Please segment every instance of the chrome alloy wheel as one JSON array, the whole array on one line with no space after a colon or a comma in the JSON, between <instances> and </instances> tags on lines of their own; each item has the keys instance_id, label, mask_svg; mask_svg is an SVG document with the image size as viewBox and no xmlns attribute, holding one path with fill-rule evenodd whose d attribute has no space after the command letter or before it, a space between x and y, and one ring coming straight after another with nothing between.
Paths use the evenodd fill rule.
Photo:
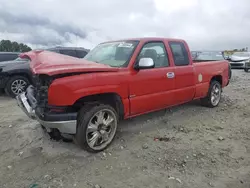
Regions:
<instances>
[{"instance_id":1,"label":"chrome alloy wheel","mask_svg":"<svg viewBox=\"0 0 250 188\"><path fill-rule=\"evenodd\" d=\"M22 94L20 93L24 92L25 89L27 85L27 82L24 80L19 79L14 81L13 81L11 85L11 90L15 95Z\"/></svg>"},{"instance_id":2,"label":"chrome alloy wheel","mask_svg":"<svg viewBox=\"0 0 250 188\"><path fill-rule=\"evenodd\" d=\"M113 139L115 135L117 127L117 119L115 113L108 109L102 109L93 115L89 122L87 126L86 137L87 143L91 149L96 150L100 150L106 147Z\"/></svg>"},{"instance_id":3,"label":"chrome alloy wheel","mask_svg":"<svg viewBox=\"0 0 250 188\"><path fill-rule=\"evenodd\" d=\"M213 106L217 106L220 101L221 97L221 88L219 84L215 84L212 89L211 94L211 102Z\"/></svg>"}]
</instances>

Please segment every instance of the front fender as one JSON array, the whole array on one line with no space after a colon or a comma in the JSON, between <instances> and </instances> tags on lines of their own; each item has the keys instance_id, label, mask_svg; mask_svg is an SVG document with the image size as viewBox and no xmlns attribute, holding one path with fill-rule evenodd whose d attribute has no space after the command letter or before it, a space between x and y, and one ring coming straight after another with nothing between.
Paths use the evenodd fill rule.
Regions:
<instances>
[{"instance_id":1,"label":"front fender","mask_svg":"<svg viewBox=\"0 0 250 188\"><path fill-rule=\"evenodd\" d=\"M60 106L70 106L74 104L80 98L92 95L108 93L115 93L121 97L123 99L125 99L127 94L127 88L119 85L106 85L98 86L83 88L79 88L75 90L69 85L65 85L55 84L52 83L48 91L48 101L49 105Z\"/></svg>"}]
</instances>

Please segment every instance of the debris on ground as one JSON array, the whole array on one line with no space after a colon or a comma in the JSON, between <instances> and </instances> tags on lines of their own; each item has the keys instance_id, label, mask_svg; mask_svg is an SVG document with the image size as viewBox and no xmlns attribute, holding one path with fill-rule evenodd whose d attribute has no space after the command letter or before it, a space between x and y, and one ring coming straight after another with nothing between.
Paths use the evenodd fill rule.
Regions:
<instances>
[{"instance_id":1,"label":"debris on ground","mask_svg":"<svg viewBox=\"0 0 250 188\"><path fill-rule=\"evenodd\" d=\"M18 153L18 156L22 156L24 152L22 151Z\"/></svg>"},{"instance_id":2,"label":"debris on ground","mask_svg":"<svg viewBox=\"0 0 250 188\"><path fill-rule=\"evenodd\" d=\"M144 149L148 149L148 145L147 144L143 144L142 148Z\"/></svg>"},{"instance_id":3,"label":"debris on ground","mask_svg":"<svg viewBox=\"0 0 250 188\"><path fill-rule=\"evenodd\" d=\"M180 179L178 178L172 177L167 178L170 180L175 180L179 183L182 183Z\"/></svg>"},{"instance_id":4,"label":"debris on ground","mask_svg":"<svg viewBox=\"0 0 250 188\"><path fill-rule=\"evenodd\" d=\"M225 139L221 136L219 136L218 139L220 141L224 140Z\"/></svg>"},{"instance_id":5,"label":"debris on ground","mask_svg":"<svg viewBox=\"0 0 250 188\"><path fill-rule=\"evenodd\" d=\"M209 181L209 186L214 187L214 185L210 182Z\"/></svg>"},{"instance_id":6,"label":"debris on ground","mask_svg":"<svg viewBox=\"0 0 250 188\"><path fill-rule=\"evenodd\" d=\"M28 187L31 188L39 188L39 185L35 183L36 184L32 184Z\"/></svg>"},{"instance_id":7,"label":"debris on ground","mask_svg":"<svg viewBox=\"0 0 250 188\"><path fill-rule=\"evenodd\" d=\"M101 186L97 184L96 185L95 184L93 188L101 188Z\"/></svg>"},{"instance_id":8,"label":"debris on ground","mask_svg":"<svg viewBox=\"0 0 250 188\"><path fill-rule=\"evenodd\" d=\"M162 141L167 142L171 140L173 138L165 137L156 137L155 136L154 141Z\"/></svg>"},{"instance_id":9,"label":"debris on ground","mask_svg":"<svg viewBox=\"0 0 250 188\"><path fill-rule=\"evenodd\" d=\"M8 169L12 169L12 166L7 166Z\"/></svg>"},{"instance_id":10,"label":"debris on ground","mask_svg":"<svg viewBox=\"0 0 250 188\"><path fill-rule=\"evenodd\" d=\"M103 152L102 155L105 159L106 157L107 156L105 152Z\"/></svg>"},{"instance_id":11,"label":"debris on ground","mask_svg":"<svg viewBox=\"0 0 250 188\"><path fill-rule=\"evenodd\" d=\"M45 179L48 181L52 179L53 178L49 175L45 175L44 178Z\"/></svg>"}]
</instances>

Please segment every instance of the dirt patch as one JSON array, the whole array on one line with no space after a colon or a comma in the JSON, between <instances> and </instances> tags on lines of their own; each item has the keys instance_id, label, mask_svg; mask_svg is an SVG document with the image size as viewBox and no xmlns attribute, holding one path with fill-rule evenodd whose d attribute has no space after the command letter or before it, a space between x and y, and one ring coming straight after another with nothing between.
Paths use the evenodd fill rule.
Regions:
<instances>
[{"instance_id":1,"label":"dirt patch","mask_svg":"<svg viewBox=\"0 0 250 188\"><path fill-rule=\"evenodd\" d=\"M68 188L75 187L102 187L107 188L120 187L185 188L217 187L224 188L245 188L250 187L250 100L250 74L240 71L233 71L232 83L223 91L223 97L219 107L212 109L201 107L198 101L131 119L121 123L116 139L106 151L98 154L89 154L71 143L56 142L49 139L37 122L27 118L16 105L16 101L4 96L0 96L0 187L9 188L31 187L35 188L42 187L64 187Z\"/></svg>"}]
</instances>

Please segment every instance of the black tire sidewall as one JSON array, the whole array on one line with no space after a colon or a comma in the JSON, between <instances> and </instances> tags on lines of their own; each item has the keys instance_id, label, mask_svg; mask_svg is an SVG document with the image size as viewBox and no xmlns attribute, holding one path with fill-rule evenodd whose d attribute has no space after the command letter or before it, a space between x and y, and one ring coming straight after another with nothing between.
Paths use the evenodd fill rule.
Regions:
<instances>
[{"instance_id":1,"label":"black tire sidewall","mask_svg":"<svg viewBox=\"0 0 250 188\"><path fill-rule=\"evenodd\" d=\"M247 72L250 70L246 68L245 67L244 71Z\"/></svg>"},{"instance_id":2,"label":"black tire sidewall","mask_svg":"<svg viewBox=\"0 0 250 188\"><path fill-rule=\"evenodd\" d=\"M10 78L7 83L5 87L5 91L8 96L9 94L9 96L14 98L15 97L17 96L12 92L11 87L12 83L16 80L22 80L26 82L27 84L25 89L26 91L26 89L29 85L30 83L28 79L29 78L27 78L23 76L14 76Z\"/></svg>"},{"instance_id":3,"label":"black tire sidewall","mask_svg":"<svg viewBox=\"0 0 250 188\"><path fill-rule=\"evenodd\" d=\"M114 109L114 108L109 105L103 104L99 104L101 105L89 106L83 107L80 111L78 117L77 124L77 128L75 137L75 141L80 147L89 152L96 153L104 150L111 144L114 139L116 135L117 128L116 126L116 130L114 136L109 144L107 144L104 148L96 150L90 147L87 142L86 133L89 121L98 111L106 109L111 110L115 115L117 123L117 127L119 119L117 113Z\"/></svg>"}]
</instances>

